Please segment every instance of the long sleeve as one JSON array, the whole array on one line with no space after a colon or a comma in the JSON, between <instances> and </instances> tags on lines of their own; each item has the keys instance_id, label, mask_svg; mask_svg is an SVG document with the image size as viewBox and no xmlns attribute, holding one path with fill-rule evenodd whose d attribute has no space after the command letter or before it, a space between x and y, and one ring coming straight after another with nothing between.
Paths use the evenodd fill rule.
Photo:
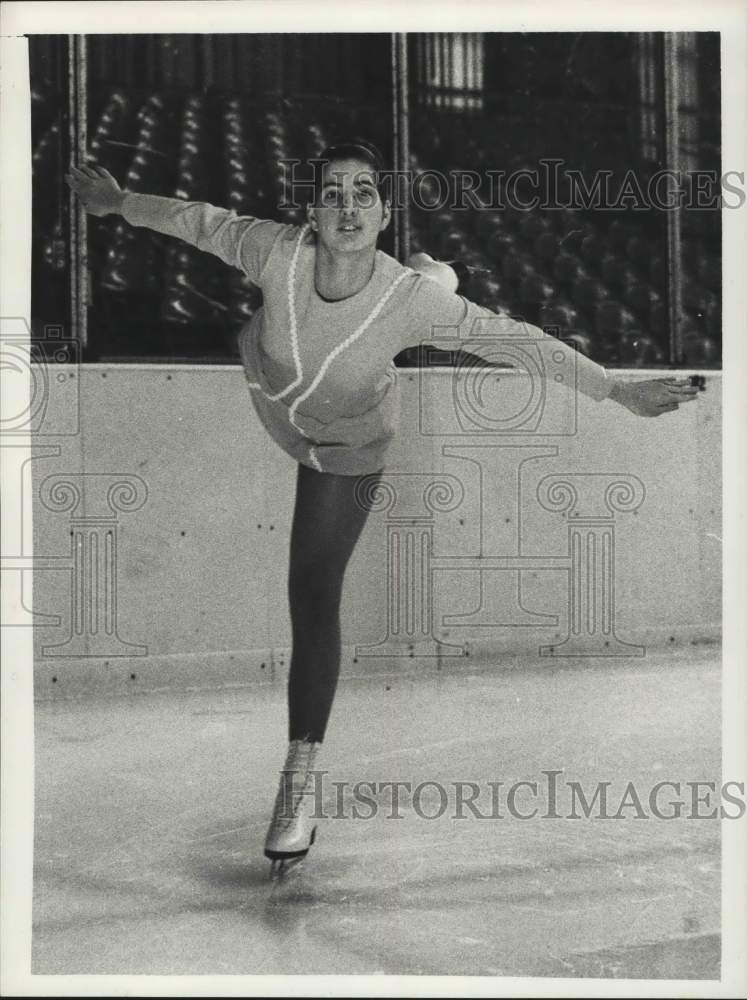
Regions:
<instances>
[{"instance_id":1,"label":"long sleeve","mask_svg":"<svg viewBox=\"0 0 747 1000\"><path fill-rule=\"evenodd\" d=\"M570 383L566 377L561 378L565 384L572 384L583 394L599 401L607 399L615 382L604 368L559 339L532 325L477 305L462 296L451 293L430 278L420 276L413 285L409 311L410 320L404 333L405 347L429 341L437 344L439 338L450 337L464 342L463 350L491 364L512 364L522 368L522 356L531 362L532 356L540 356L545 377L572 371L574 375ZM527 351L527 341L533 350Z\"/></svg>"},{"instance_id":2,"label":"long sleeve","mask_svg":"<svg viewBox=\"0 0 747 1000\"><path fill-rule=\"evenodd\" d=\"M241 270L256 284L260 284L263 270L275 242L282 233L292 227L269 220L261 220L251 216L238 216L234 211L216 207L209 204L128 192L123 199L122 216L131 225L145 227L182 240L206 252L214 254L227 264Z\"/></svg>"}]
</instances>

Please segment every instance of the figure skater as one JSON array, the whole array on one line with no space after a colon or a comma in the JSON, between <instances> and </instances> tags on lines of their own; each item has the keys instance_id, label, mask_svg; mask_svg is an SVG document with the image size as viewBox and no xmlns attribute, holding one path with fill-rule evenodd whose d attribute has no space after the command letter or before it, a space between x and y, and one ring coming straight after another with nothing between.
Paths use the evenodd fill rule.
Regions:
<instances>
[{"instance_id":1,"label":"figure skater","mask_svg":"<svg viewBox=\"0 0 747 1000\"><path fill-rule=\"evenodd\" d=\"M260 421L282 449L298 463L295 502L290 541L288 592L292 630L292 651L287 692L289 746L264 847L274 872L305 856L314 840L313 795L306 794L332 707L340 666L340 608L344 574L370 509L355 492L359 476L377 482L398 423L399 395L394 357L405 349L433 338L433 326L455 327L467 334L475 320L490 318L492 332L516 333L574 358L577 390L598 401L611 400L640 416L657 417L696 397L698 389L668 377L627 383L615 379L596 363L540 329L480 307L456 293L456 276L450 267L420 254L408 268L377 248L378 237L390 224L391 204L383 195L383 162L373 145L357 139L327 148L323 154L303 227L245 216L212 205L123 191L109 172L96 165L73 166L67 180L89 213L97 216L118 213L131 225L145 227L184 241L240 270L262 289L263 305L239 335L239 348L253 403Z\"/></svg>"}]
</instances>

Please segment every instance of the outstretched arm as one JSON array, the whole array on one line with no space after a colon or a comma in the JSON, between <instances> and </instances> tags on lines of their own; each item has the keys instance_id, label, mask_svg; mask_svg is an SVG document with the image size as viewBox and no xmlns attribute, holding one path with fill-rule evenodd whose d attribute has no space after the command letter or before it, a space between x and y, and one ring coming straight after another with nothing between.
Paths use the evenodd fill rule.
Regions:
<instances>
[{"instance_id":1,"label":"outstretched arm","mask_svg":"<svg viewBox=\"0 0 747 1000\"><path fill-rule=\"evenodd\" d=\"M81 201L87 212L98 217L121 213L124 197L124 193L115 178L104 167L89 165L84 165L78 168L71 166L70 173L66 175L65 180Z\"/></svg>"},{"instance_id":2,"label":"outstretched arm","mask_svg":"<svg viewBox=\"0 0 747 1000\"><path fill-rule=\"evenodd\" d=\"M699 390L686 379L679 381L672 378L661 378L623 382L616 379L608 397L619 403L636 415L650 417L677 409L681 403L691 401L697 397Z\"/></svg>"},{"instance_id":3,"label":"outstretched arm","mask_svg":"<svg viewBox=\"0 0 747 1000\"><path fill-rule=\"evenodd\" d=\"M420 328L422 340L427 339L434 327L459 327L459 336L477 336L479 340L465 345L468 352L489 362L495 362L494 350L504 339L507 344L513 338L532 339L541 350L568 355L575 364L576 388L584 394L599 401L609 398L639 416L653 417L677 409L679 404L695 399L699 391L686 380L678 381L672 378L649 379L626 383L617 379L595 362L539 328L478 306L461 296L455 295L456 277L450 267L421 254L412 256L407 263L428 280L415 289L411 305L415 326Z\"/></svg>"},{"instance_id":4,"label":"outstretched arm","mask_svg":"<svg viewBox=\"0 0 747 1000\"><path fill-rule=\"evenodd\" d=\"M128 223L178 238L206 252L214 254L226 263L244 272L255 283L260 284L263 269L276 238L287 227L280 223L247 216L237 216L235 212L204 203L122 191L115 178L102 167L85 165L79 168L72 167L66 179L89 213L98 216L120 213Z\"/></svg>"}]
</instances>

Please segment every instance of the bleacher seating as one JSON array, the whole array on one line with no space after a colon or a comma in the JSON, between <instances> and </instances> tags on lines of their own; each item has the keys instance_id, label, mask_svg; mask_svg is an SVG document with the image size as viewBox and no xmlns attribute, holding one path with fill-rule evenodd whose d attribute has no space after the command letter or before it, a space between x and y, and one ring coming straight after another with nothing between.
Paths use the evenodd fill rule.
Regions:
<instances>
[{"instance_id":1,"label":"bleacher seating","mask_svg":"<svg viewBox=\"0 0 747 1000\"><path fill-rule=\"evenodd\" d=\"M665 213L495 206L485 200L475 208L439 205L440 187L433 177L419 188L421 206L411 208L411 246L443 259L460 259L470 268L469 296L479 303L547 326L602 363L631 367L665 364L669 361ZM97 87L89 106L89 157L109 170L130 190L212 202L241 213L299 223L306 217L303 203L292 204L288 173L280 161L318 157L325 145L339 135L363 133L388 151L391 145L391 113L386 101L373 99L369 108L333 97L288 99L278 94L251 94L174 85L143 90L129 84ZM258 289L244 276L196 250L112 218L89 220L89 260L94 285L92 327L127 322L152 334L158 325L172 331L170 342L185 351L213 342L218 353L233 353L232 334L251 317L262 300ZM412 171L461 169L535 170L543 150L542 135L519 154L512 150L521 128L521 93L503 102L505 117L501 121L434 110L412 120ZM721 332L720 220L716 212L683 210L682 288L685 364L719 364ZM50 111L51 94L38 85L31 94L35 118L34 171L34 252L37 271L60 266L52 247L62 237L53 192L60 168L64 105ZM576 164L591 168L605 162L601 139L582 151ZM548 148L562 136L562 122L548 126ZM642 160L637 168L643 180L657 165ZM150 77L158 79L158 52L151 52ZM521 198L533 194L526 181L515 189Z\"/></svg>"}]
</instances>

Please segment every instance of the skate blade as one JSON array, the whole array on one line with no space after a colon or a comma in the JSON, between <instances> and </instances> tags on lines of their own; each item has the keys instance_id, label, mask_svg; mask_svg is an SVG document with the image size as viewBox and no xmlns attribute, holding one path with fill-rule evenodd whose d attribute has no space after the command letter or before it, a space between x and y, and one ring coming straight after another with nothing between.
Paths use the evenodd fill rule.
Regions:
<instances>
[{"instance_id":1,"label":"skate blade","mask_svg":"<svg viewBox=\"0 0 747 1000\"><path fill-rule=\"evenodd\" d=\"M270 874L270 881L276 881L284 879L290 876L301 868L306 858L305 854L300 856L280 859L275 859L271 861Z\"/></svg>"},{"instance_id":2,"label":"skate blade","mask_svg":"<svg viewBox=\"0 0 747 1000\"><path fill-rule=\"evenodd\" d=\"M266 852L266 856L270 857L271 861L270 874L270 879L275 880L286 876L301 867L303 863L308 855L308 848L304 851L295 855L277 857L273 857ZM316 836L316 827L314 827L311 834L309 847L313 846Z\"/></svg>"}]
</instances>

